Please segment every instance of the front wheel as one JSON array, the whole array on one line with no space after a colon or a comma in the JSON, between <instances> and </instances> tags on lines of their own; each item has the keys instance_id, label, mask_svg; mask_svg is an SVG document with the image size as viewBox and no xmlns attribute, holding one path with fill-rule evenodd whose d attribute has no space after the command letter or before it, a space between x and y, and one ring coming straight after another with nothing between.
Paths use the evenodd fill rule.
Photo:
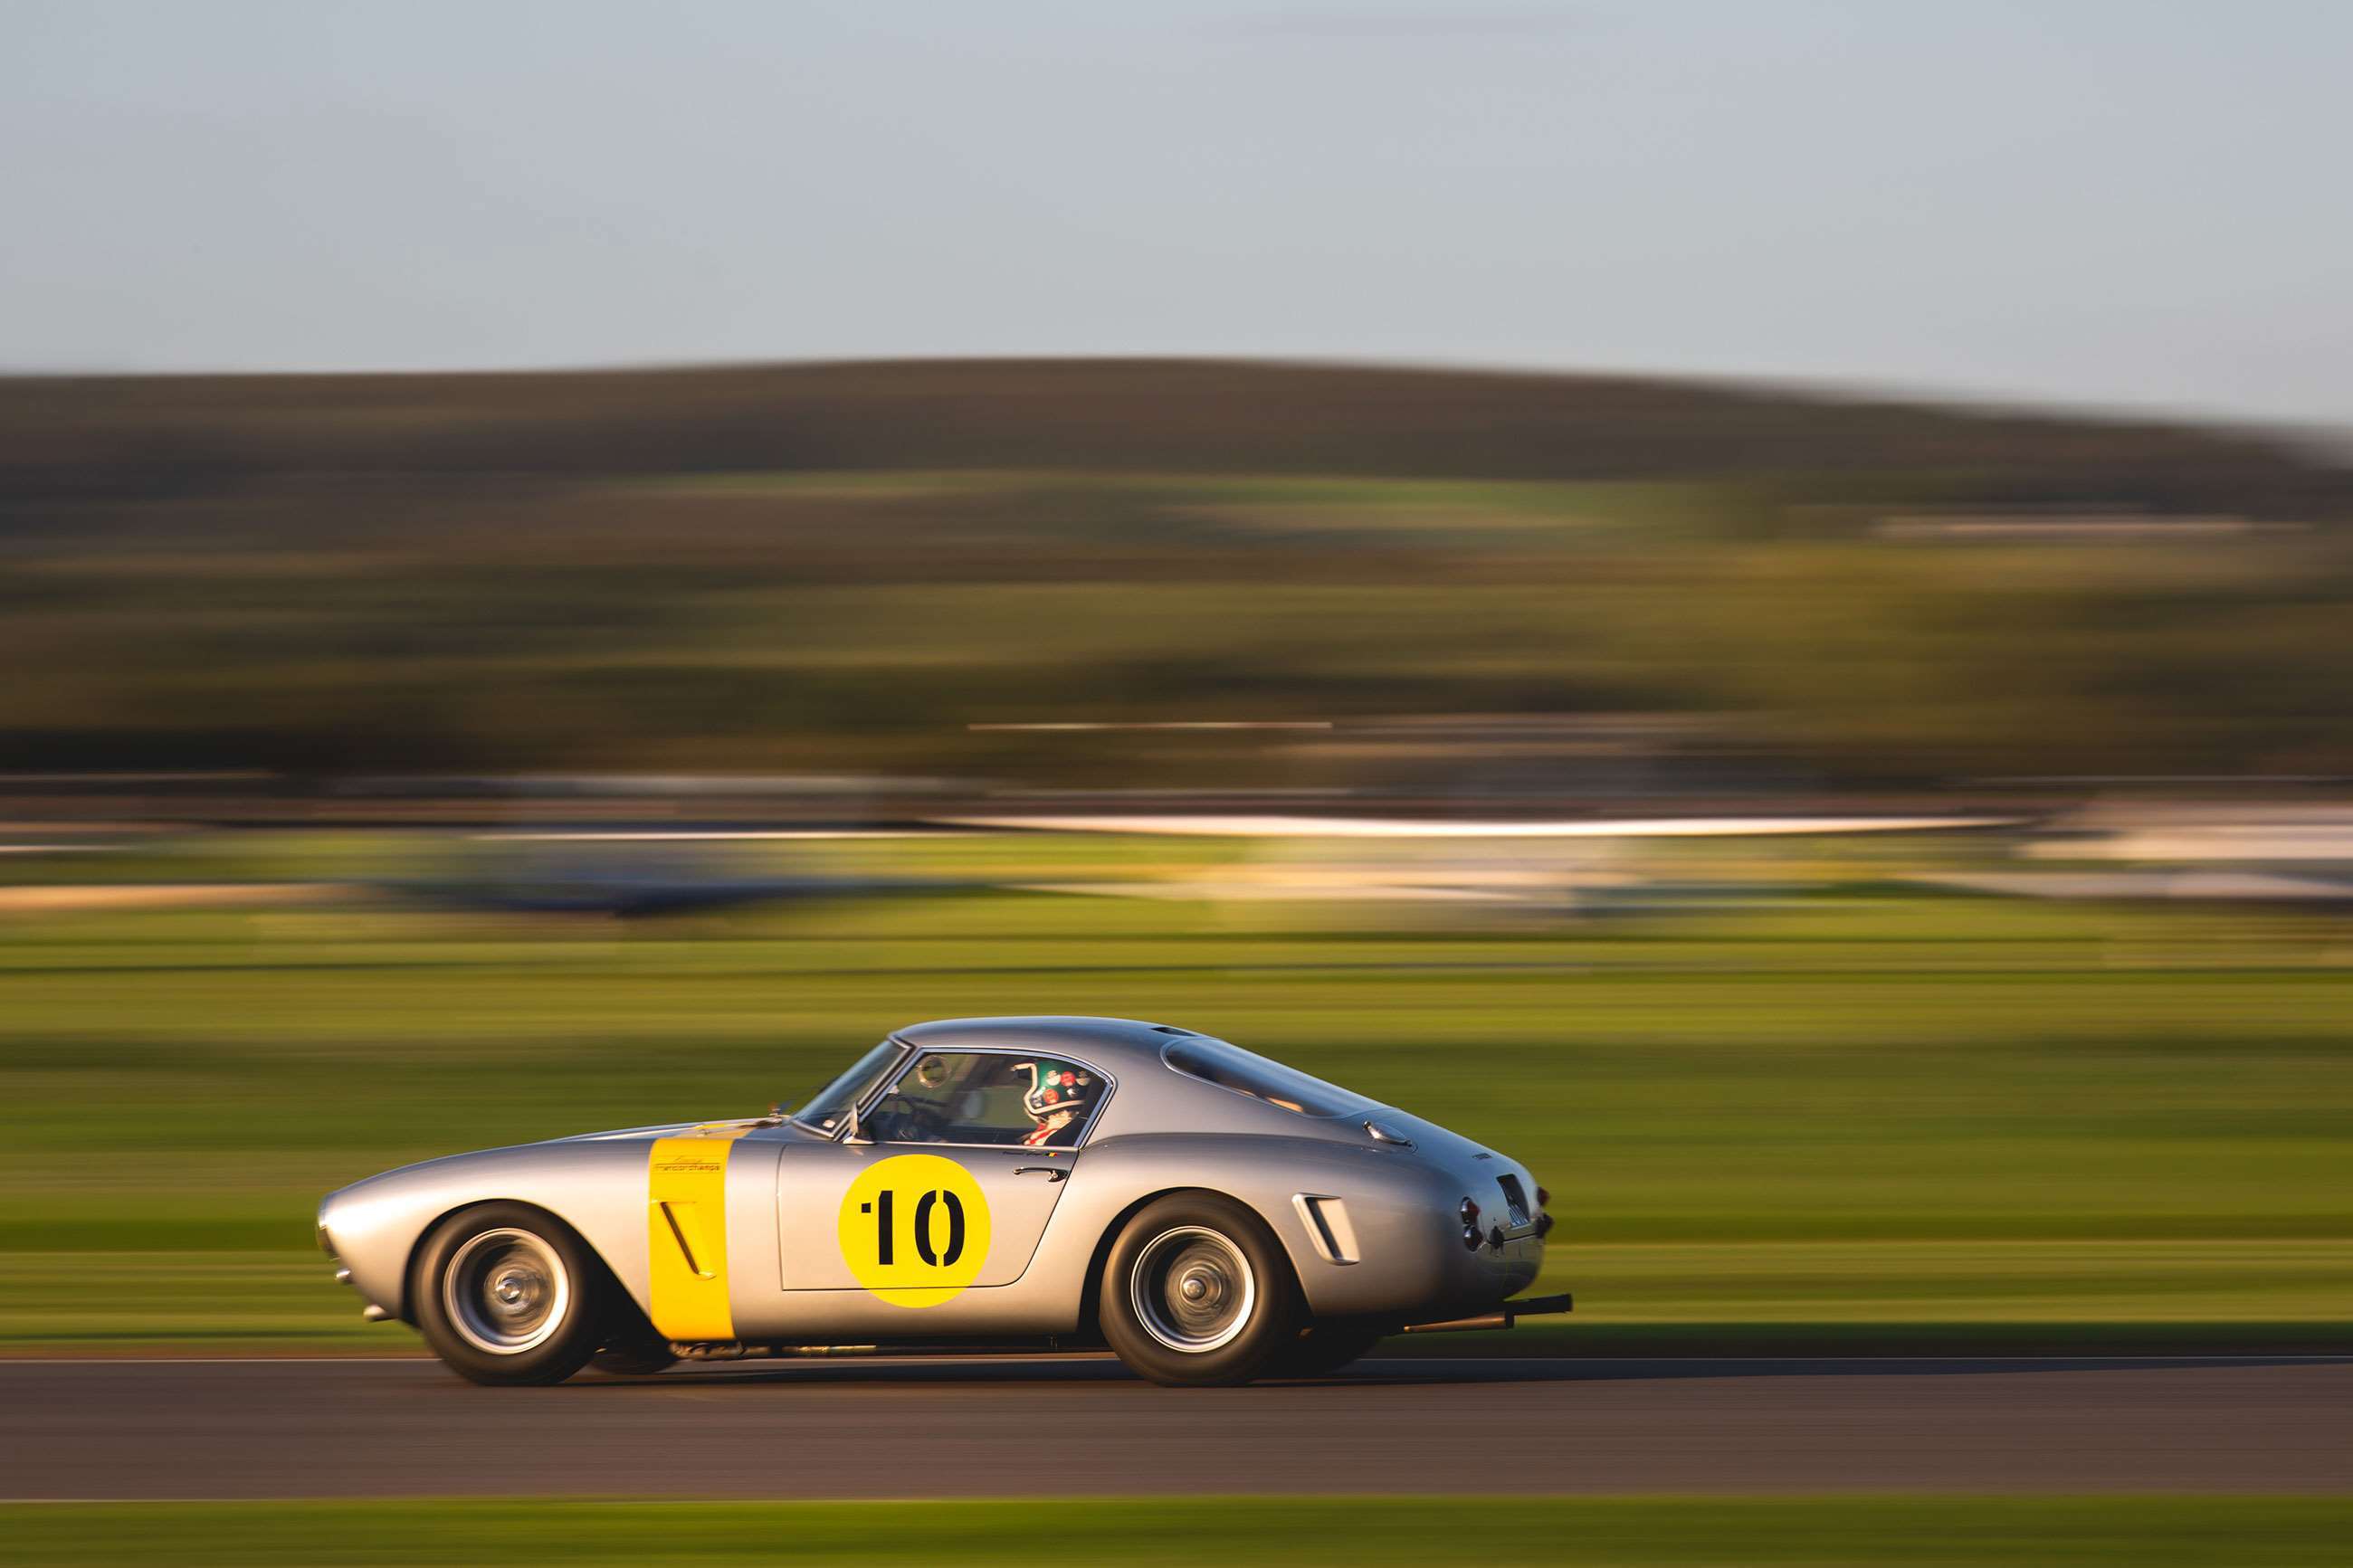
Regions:
<instances>
[{"instance_id":1,"label":"front wheel","mask_svg":"<svg viewBox=\"0 0 2353 1568\"><path fill-rule=\"evenodd\" d=\"M1286 1258L1256 1214L1231 1199L1209 1194L1186 1194L1160 1199L1138 1213L1123 1229L1110 1252L1100 1286L1099 1317L1105 1338L1129 1369L1152 1381L1169 1386L1238 1385L1273 1369L1285 1344L1294 1336L1299 1314L1296 1287Z\"/></svg>"},{"instance_id":2,"label":"front wheel","mask_svg":"<svg viewBox=\"0 0 2353 1568\"><path fill-rule=\"evenodd\" d=\"M455 1214L437 1227L419 1254L412 1288L417 1322L429 1347L460 1376L485 1384L547 1384L560 1383L580 1370L598 1349L602 1325L596 1299L604 1276L587 1248L567 1226L540 1210L518 1204L488 1204Z\"/></svg>"}]
</instances>

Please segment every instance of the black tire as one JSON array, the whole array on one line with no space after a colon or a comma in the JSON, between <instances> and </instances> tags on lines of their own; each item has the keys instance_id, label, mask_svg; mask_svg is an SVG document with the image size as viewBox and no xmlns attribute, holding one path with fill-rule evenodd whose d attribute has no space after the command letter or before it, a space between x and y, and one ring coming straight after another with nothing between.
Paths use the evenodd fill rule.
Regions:
<instances>
[{"instance_id":1,"label":"black tire","mask_svg":"<svg viewBox=\"0 0 2353 1568\"><path fill-rule=\"evenodd\" d=\"M586 1366L605 1333L603 1265L570 1228L541 1210L521 1204L493 1202L459 1212L438 1225L419 1251L411 1285L416 1320L429 1347L457 1373L480 1384L541 1385L560 1383Z\"/></svg>"},{"instance_id":2,"label":"black tire","mask_svg":"<svg viewBox=\"0 0 2353 1568\"><path fill-rule=\"evenodd\" d=\"M1287 1258L1263 1223L1248 1206L1212 1193L1176 1194L1148 1205L1126 1224L1110 1250L1099 1287L1098 1316L1105 1340L1131 1371L1166 1386L1230 1385L1247 1383L1272 1369L1287 1343L1295 1337L1300 1316L1297 1288Z\"/></svg>"},{"instance_id":3,"label":"black tire","mask_svg":"<svg viewBox=\"0 0 2353 1568\"><path fill-rule=\"evenodd\" d=\"M1314 1322L1283 1346L1271 1374L1290 1377L1316 1377L1335 1373L1364 1356L1391 1331L1389 1324L1366 1325L1344 1320Z\"/></svg>"}]
</instances>

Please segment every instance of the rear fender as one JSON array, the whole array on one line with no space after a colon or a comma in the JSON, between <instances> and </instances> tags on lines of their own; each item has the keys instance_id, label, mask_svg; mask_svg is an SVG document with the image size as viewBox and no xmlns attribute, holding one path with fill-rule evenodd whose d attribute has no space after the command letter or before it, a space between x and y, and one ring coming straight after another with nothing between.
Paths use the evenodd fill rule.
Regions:
<instances>
[{"instance_id":1,"label":"rear fender","mask_svg":"<svg viewBox=\"0 0 2353 1568\"><path fill-rule=\"evenodd\" d=\"M1030 1282L1070 1302L1074 1322L1092 1310L1093 1291L1111 1242L1124 1225L1146 1204L1169 1193L1197 1190L1225 1195L1251 1208L1281 1246L1312 1311L1319 1316L1351 1316L1417 1311L1433 1303L1433 1282L1442 1279L1449 1205L1437 1173L1408 1153L1316 1139L1206 1133L1134 1135L1092 1142L1082 1152L1031 1270L1050 1278ZM1335 1199L1355 1243L1353 1261L1328 1255L1329 1244L1312 1234L1300 1198Z\"/></svg>"}]
</instances>

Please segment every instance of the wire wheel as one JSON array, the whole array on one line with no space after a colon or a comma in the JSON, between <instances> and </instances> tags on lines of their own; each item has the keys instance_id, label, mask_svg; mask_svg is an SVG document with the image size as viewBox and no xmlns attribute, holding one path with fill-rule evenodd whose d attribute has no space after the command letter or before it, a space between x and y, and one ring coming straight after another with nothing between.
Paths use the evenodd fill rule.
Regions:
<instances>
[{"instance_id":1,"label":"wire wheel","mask_svg":"<svg viewBox=\"0 0 2353 1568\"><path fill-rule=\"evenodd\" d=\"M1138 1323L1155 1340L1168 1349L1188 1354L1206 1354L1229 1343L1250 1325L1258 1300L1256 1277L1243 1251L1227 1237L1207 1227L1187 1226L1161 1232L1138 1251L1129 1277L1129 1301Z\"/></svg>"},{"instance_id":2,"label":"wire wheel","mask_svg":"<svg viewBox=\"0 0 2353 1568\"><path fill-rule=\"evenodd\" d=\"M450 1326L472 1347L493 1355L519 1355L545 1342L565 1325L575 1290L570 1273L557 1251L540 1237L519 1227L500 1227L479 1232L458 1246L442 1274L442 1305Z\"/></svg>"}]
</instances>

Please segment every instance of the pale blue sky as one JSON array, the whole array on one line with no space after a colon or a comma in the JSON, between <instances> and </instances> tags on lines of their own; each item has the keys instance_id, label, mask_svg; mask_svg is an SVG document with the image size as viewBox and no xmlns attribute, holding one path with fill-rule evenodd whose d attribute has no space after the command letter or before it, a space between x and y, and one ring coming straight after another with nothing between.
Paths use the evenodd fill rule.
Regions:
<instances>
[{"instance_id":1,"label":"pale blue sky","mask_svg":"<svg viewBox=\"0 0 2353 1568\"><path fill-rule=\"evenodd\" d=\"M976 353L1229 353L1757 374L2353 423L2353 6L2329 1L1873 0L1179 4L608 3L0 0L0 364L17 369L364 369Z\"/></svg>"}]
</instances>

